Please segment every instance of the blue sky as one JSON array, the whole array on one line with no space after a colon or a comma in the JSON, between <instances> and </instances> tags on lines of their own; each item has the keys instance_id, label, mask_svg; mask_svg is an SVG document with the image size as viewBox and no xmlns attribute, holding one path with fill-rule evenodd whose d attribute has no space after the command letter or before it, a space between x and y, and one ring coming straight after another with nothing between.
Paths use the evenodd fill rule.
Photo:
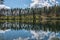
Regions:
<instances>
[{"instance_id":1,"label":"blue sky","mask_svg":"<svg viewBox=\"0 0 60 40\"><path fill-rule=\"evenodd\" d=\"M30 0L4 0L4 4L12 8L24 8L29 7L29 6L32 1ZM60 0L56 0L59 1L60 3Z\"/></svg>"},{"instance_id":2,"label":"blue sky","mask_svg":"<svg viewBox=\"0 0 60 40\"><path fill-rule=\"evenodd\" d=\"M29 5L31 2L31 0L4 0L4 4L12 8L24 8L29 7Z\"/></svg>"}]
</instances>

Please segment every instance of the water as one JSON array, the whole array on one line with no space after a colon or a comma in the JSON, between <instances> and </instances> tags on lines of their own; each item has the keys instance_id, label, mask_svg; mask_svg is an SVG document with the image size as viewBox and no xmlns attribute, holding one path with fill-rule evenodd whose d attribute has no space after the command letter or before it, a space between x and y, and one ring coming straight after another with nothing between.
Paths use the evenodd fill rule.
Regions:
<instances>
[{"instance_id":1,"label":"water","mask_svg":"<svg viewBox=\"0 0 60 40\"><path fill-rule=\"evenodd\" d=\"M54 22L56 23L51 22L37 23L28 23L14 22L0 22L0 40L60 40L60 22Z\"/></svg>"}]
</instances>

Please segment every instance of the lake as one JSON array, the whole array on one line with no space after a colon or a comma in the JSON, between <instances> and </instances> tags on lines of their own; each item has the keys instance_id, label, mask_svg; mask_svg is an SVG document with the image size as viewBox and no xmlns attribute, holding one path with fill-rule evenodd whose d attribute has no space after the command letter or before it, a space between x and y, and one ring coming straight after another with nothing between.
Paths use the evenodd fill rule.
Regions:
<instances>
[{"instance_id":1,"label":"lake","mask_svg":"<svg viewBox=\"0 0 60 40\"><path fill-rule=\"evenodd\" d=\"M9 22L5 21L7 22L0 22L0 40L60 40L60 21L53 22L49 21L50 22L45 22L41 23L43 22L39 23L29 23L15 22Z\"/></svg>"}]
</instances>

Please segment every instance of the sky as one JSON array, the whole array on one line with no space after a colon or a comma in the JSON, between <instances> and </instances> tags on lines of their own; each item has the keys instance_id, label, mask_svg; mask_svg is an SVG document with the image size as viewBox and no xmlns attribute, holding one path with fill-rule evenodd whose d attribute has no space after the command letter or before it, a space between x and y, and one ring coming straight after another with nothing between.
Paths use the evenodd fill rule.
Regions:
<instances>
[{"instance_id":1,"label":"sky","mask_svg":"<svg viewBox=\"0 0 60 40\"><path fill-rule=\"evenodd\" d=\"M11 8L22 8L33 7L38 6L39 7L49 5L47 6L52 6L50 4L54 5L55 3L55 2L60 4L60 0L52 0L54 1L51 0L47 1L49 0L44 1L46 0L4 0L4 3L5 5L10 7ZM50 2L50 3L47 2L51 1ZM41 4L42 4L42 5L41 6Z\"/></svg>"},{"instance_id":2,"label":"sky","mask_svg":"<svg viewBox=\"0 0 60 40\"><path fill-rule=\"evenodd\" d=\"M24 8L29 7L29 5L31 2L31 0L3 0L5 1L4 4L12 8Z\"/></svg>"}]
</instances>

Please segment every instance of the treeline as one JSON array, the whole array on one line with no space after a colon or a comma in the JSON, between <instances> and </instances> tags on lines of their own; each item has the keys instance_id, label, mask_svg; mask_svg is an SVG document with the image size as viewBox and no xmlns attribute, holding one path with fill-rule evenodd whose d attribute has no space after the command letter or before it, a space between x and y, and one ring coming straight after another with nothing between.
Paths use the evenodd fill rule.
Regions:
<instances>
[{"instance_id":1,"label":"treeline","mask_svg":"<svg viewBox=\"0 0 60 40\"><path fill-rule=\"evenodd\" d=\"M26 15L24 14L29 15L31 15L29 14L34 15L38 14L42 16L48 16L46 17L52 16L59 17L60 15L60 6L55 6L57 5L50 7L49 8L45 7L39 8L26 8L24 9L20 8L8 9L0 9L0 16L5 16L3 15L8 16L15 16Z\"/></svg>"}]
</instances>

